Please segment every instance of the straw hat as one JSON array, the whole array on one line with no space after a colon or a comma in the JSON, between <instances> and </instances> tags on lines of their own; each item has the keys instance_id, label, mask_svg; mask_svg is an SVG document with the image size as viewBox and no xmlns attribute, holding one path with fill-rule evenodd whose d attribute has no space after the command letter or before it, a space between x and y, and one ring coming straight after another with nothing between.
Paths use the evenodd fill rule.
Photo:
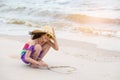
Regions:
<instances>
[{"instance_id":1,"label":"straw hat","mask_svg":"<svg viewBox=\"0 0 120 80\"><path fill-rule=\"evenodd\" d=\"M53 28L50 26L43 26L42 28L34 30L31 32L29 33L31 34L44 33L46 33L50 35L54 38L55 38L55 33L54 35Z\"/></svg>"}]
</instances>

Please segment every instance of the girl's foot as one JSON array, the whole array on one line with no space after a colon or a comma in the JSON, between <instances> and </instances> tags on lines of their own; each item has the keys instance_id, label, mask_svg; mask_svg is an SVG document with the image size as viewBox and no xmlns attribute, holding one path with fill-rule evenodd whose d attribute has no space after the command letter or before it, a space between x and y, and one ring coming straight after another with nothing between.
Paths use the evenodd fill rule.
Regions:
<instances>
[{"instance_id":1,"label":"girl's foot","mask_svg":"<svg viewBox=\"0 0 120 80\"><path fill-rule=\"evenodd\" d=\"M38 59L38 61L43 65L41 66L48 67L48 66L42 59Z\"/></svg>"},{"instance_id":2,"label":"girl's foot","mask_svg":"<svg viewBox=\"0 0 120 80\"><path fill-rule=\"evenodd\" d=\"M30 64L30 67L35 68L39 68L39 66L34 64Z\"/></svg>"}]
</instances>

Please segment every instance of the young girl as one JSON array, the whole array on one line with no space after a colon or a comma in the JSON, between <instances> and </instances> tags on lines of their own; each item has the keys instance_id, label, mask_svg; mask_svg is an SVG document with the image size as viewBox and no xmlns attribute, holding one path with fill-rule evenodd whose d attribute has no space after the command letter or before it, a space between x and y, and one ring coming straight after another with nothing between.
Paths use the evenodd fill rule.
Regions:
<instances>
[{"instance_id":1,"label":"young girl","mask_svg":"<svg viewBox=\"0 0 120 80\"><path fill-rule=\"evenodd\" d=\"M30 40L27 42L26 43L21 53L21 58L24 63L28 64L32 67L37 68L47 66L45 67L49 66L44 62L42 60L48 51L49 51L50 47L51 47L56 50L58 50L58 45L55 35L54 37L46 32L39 30L35 30L31 32L30 33L31 37L32 36L31 40ZM54 31L54 29L52 29L54 34L55 34Z\"/></svg>"}]
</instances>

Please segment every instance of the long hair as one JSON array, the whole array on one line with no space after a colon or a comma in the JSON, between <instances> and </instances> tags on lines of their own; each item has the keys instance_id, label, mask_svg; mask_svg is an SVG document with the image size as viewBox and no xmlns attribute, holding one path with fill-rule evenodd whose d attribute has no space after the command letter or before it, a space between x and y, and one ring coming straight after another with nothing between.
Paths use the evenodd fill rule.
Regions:
<instances>
[{"instance_id":1,"label":"long hair","mask_svg":"<svg viewBox=\"0 0 120 80\"><path fill-rule=\"evenodd\" d=\"M32 40L42 37L40 36L47 34L45 32L41 32L37 33L29 32L30 36L31 34L31 38Z\"/></svg>"}]
</instances>

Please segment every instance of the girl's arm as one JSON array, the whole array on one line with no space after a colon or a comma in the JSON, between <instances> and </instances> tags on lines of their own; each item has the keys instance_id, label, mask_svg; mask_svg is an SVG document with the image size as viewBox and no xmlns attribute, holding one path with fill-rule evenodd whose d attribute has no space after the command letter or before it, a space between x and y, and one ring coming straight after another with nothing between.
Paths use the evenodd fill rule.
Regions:
<instances>
[{"instance_id":1,"label":"girl's arm","mask_svg":"<svg viewBox=\"0 0 120 80\"><path fill-rule=\"evenodd\" d=\"M54 39L53 37L51 42L51 39L48 43L53 49L58 50L59 50L58 43L56 38L54 29L52 28L54 36Z\"/></svg>"},{"instance_id":2,"label":"girl's arm","mask_svg":"<svg viewBox=\"0 0 120 80\"><path fill-rule=\"evenodd\" d=\"M58 50L59 50L58 43L55 37L53 40L54 41L49 41L48 43L53 49Z\"/></svg>"},{"instance_id":3,"label":"girl's arm","mask_svg":"<svg viewBox=\"0 0 120 80\"><path fill-rule=\"evenodd\" d=\"M35 60L30 57L31 53L30 49L29 51L28 49L25 56L25 59L26 61L31 63L34 64L39 65L39 62Z\"/></svg>"},{"instance_id":4,"label":"girl's arm","mask_svg":"<svg viewBox=\"0 0 120 80\"><path fill-rule=\"evenodd\" d=\"M25 59L26 61L31 63L34 64L39 65L39 62L35 60L30 57L31 53L31 50L27 50L25 57ZM29 46L31 46L35 44L32 40L29 40L28 42Z\"/></svg>"}]
</instances>

